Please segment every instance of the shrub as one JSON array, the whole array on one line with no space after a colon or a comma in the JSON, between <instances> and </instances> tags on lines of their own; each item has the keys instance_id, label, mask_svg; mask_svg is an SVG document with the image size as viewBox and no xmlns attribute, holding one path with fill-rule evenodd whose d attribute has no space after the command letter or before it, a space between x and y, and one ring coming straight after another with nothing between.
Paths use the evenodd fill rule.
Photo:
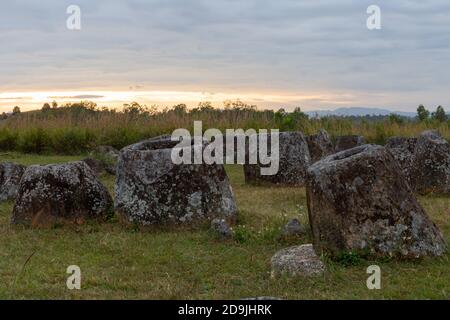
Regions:
<instances>
[{"instance_id":1,"label":"shrub","mask_svg":"<svg viewBox=\"0 0 450 320\"><path fill-rule=\"evenodd\" d=\"M81 129L72 128L68 129L62 129L54 130L51 135L51 151L61 154L77 154L84 153L90 150L95 144L95 134L94 134L87 130Z\"/></svg>"},{"instance_id":2,"label":"shrub","mask_svg":"<svg viewBox=\"0 0 450 320\"><path fill-rule=\"evenodd\" d=\"M357 265L361 263L363 258L358 254L354 252L342 252L336 257L336 261L341 264L345 266L353 266Z\"/></svg>"},{"instance_id":3,"label":"shrub","mask_svg":"<svg viewBox=\"0 0 450 320\"><path fill-rule=\"evenodd\" d=\"M241 244L244 244L249 242L254 238L253 231L249 229L244 225L239 225L234 227L234 240Z\"/></svg>"},{"instance_id":4,"label":"shrub","mask_svg":"<svg viewBox=\"0 0 450 320\"><path fill-rule=\"evenodd\" d=\"M17 132L15 132L6 128L0 128L0 150L10 151L15 150L18 140L18 136Z\"/></svg>"},{"instance_id":5,"label":"shrub","mask_svg":"<svg viewBox=\"0 0 450 320\"><path fill-rule=\"evenodd\" d=\"M139 130L132 128L117 128L114 130L109 130L104 133L101 137L99 144L102 145L110 145L117 149L120 149L130 144L137 142L146 138L149 138L141 131L143 130Z\"/></svg>"},{"instance_id":6,"label":"shrub","mask_svg":"<svg viewBox=\"0 0 450 320\"><path fill-rule=\"evenodd\" d=\"M50 149L50 137L47 131L41 128L32 128L21 132L18 145L18 150L24 153L38 153L36 154L42 153Z\"/></svg>"},{"instance_id":7,"label":"shrub","mask_svg":"<svg viewBox=\"0 0 450 320\"><path fill-rule=\"evenodd\" d=\"M110 145L118 149L141 140L163 134L170 134L174 129L185 128L192 131L192 127L195 120L203 121L203 128L232 129L280 129L280 131L301 131L308 135L316 133L321 128L326 129L332 137L351 134L364 135L368 142L382 144L392 135L405 136L417 136L421 131L429 129L438 129L445 139L450 139L450 119L443 123L433 119L421 121L403 118L394 115L390 117L377 116L355 117L341 117L331 116L320 118L309 118L299 108L290 113L282 109L276 112L269 110L257 110L253 107L239 101L226 103L226 109L215 109L206 103L191 111L187 110L183 104L173 109L155 107L151 109L141 106L132 106L123 112L104 108L99 110L93 103L85 102L52 108L44 112L40 111L24 112L0 121L0 150L28 152L50 152L62 154L84 153L96 145Z\"/></svg>"}]
</instances>

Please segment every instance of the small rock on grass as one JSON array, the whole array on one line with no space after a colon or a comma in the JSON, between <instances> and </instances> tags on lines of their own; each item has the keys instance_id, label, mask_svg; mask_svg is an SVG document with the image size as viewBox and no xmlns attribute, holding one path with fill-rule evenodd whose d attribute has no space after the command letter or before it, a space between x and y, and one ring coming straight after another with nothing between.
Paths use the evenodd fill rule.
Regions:
<instances>
[{"instance_id":1,"label":"small rock on grass","mask_svg":"<svg viewBox=\"0 0 450 320\"><path fill-rule=\"evenodd\" d=\"M287 275L291 277L304 277L319 276L324 273L325 267L323 263L315 252L312 244L303 244L305 245L295 246L283 249L277 252L271 259L272 269L272 277L283 275Z\"/></svg>"},{"instance_id":2,"label":"small rock on grass","mask_svg":"<svg viewBox=\"0 0 450 320\"><path fill-rule=\"evenodd\" d=\"M287 224L283 226L282 231L282 236L287 237L304 235L305 233L305 229L298 219L295 218L290 220Z\"/></svg>"},{"instance_id":3,"label":"small rock on grass","mask_svg":"<svg viewBox=\"0 0 450 320\"><path fill-rule=\"evenodd\" d=\"M223 239L230 239L234 236L233 235L231 228L225 220L226 219L219 219L217 218L212 220L211 225L211 231L220 238Z\"/></svg>"}]
</instances>

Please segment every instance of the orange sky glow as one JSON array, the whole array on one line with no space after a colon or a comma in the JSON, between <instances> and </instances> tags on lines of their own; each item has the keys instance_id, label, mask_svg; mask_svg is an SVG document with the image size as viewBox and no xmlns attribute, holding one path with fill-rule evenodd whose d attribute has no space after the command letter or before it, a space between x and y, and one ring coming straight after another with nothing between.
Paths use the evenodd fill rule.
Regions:
<instances>
[{"instance_id":1,"label":"orange sky glow","mask_svg":"<svg viewBox=\"0 0 450 320\"><path fill-rule=\"evenodd\" d=\"M215 107L222 107L225 100L234 100L239 99L247 103L257 105L260 109L282 107L293 108L297 106L301 106L305 103L314 105L314 101L326 102L332 105L340 105L349 104L353 101L351 95L339 95L315 93L305 94L269 93L216 93L192 91L40 91L36 92L8 92L0 93L0 112L10 112L14 106L19 106L23 111L37 109L47 102L57 101L60 105L70 103L86 100L94 101L100 107L106 106L112 108L116 108L120 109L124 103L128 103L134 101L148 106L157 105L163 107L169 107L181 103L185 103L190 107L194 107L200 102L210 101Z\"/></svg>"}]
</instances>

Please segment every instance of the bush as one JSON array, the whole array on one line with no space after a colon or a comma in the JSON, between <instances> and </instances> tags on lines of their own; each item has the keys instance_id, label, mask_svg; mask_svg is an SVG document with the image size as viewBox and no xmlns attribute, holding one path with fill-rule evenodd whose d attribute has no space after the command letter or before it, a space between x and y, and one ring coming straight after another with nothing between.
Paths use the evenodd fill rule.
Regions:
<instances>
[{"instance_id":1,"label":"bush","mask_svg":"<svg viewBox=\"0 0 450 320\"><path fill-rule=\"evenodd\" d=\"M344 266L353 266L361 264L363 257L359 254L355 252L342 252L336 257L336 261Z\"/></svg>"},{"instance_id":2,"label":"bush","mask_svg":"<svg viewBox=\"0 0 450 320\"><path fill-rule=\"evenodd\" d=\"M16 149L17 144L18 140L18 136L17 132L14 132L6 128L2 128L4 129L0 129L0 150L11 151Z\"/></svg>"},{"instance_id":3,"label":"bush","mask_svg":"<svg viewBox=\"0 0 450 320\"><path fill-rule=\"evenodd\" d=\"M302 131L307 135L316 133L321 128L326 129L332 137L352 134L363 135L369 143L383 144L387 138L394 135L401 136L417 136L421 131L429 129L438 129L445 139L450 139L450 120L443 122L431 119L420 122L418 120L402 118L396 115L389 116L341 117L332 116L320 118L310 118L299 109L289 112L282 109L276 112L269 110L258 111L253 107L239 101L226 103L227 109L213 109L206 103L191 111L180 105L173 109L157 108L148 109L138 105L132 106L123 112L106 109L98 109L93 103L85 102L48 109L46 112L39 111L23 112L0 121L0 150L40 153L47 152L62 154L74 154L85 153L97 145L110 145L118 149L141 140L163 134L169 134L180 127L191 130L195 120L203 121L203 129L216 128L223 131L228 128L233 129L280 129L280 131Z\"/></svg>"},{"instance_id":4,"label":"bush","mask_svg":"<svg viewBox=\"0 0 450 320\"><path fill-rule=\"evenodd\" d=\"M254 237L253 231L245 227L247 226L244 225L238 225L234 227L234 238L238 243L243 244L250 242Z\"/></svg>"},{"instance_id":5,"label":"bush","mask_svg":"<svg viewBox=\"0 0 450 320\"><path fill-rule=\"evenodd\" d=\"M115 130L107 131L102 135L100 140L99 145L109 145L117 149L120 149L130 144L135 143L148 137L143 132L133 128L118 128Z\"/></svg>"},{"instance_id":6,"label":"bush","mask_svg":"<svg viewBox=\"0 0 450 320\"><path fill-rule=\"evenodd\" d=\"M48 134L48 132L41 128L33 128L22 132L20 135L18 146L18 150L24 153L38 153L36 154L42 153L50 149L50 137Z\"/></svg>"},{"instance_id":7,"label":"bush","mask_svg":"<svg viewBox=\"0 0 450 320\"><path fill-rule=\"evenodd\" d=\"M90 131L81 129L72 128L70 129L63 129L55 130L51 135L51 151L61 154L77 154L84 153L90 150L95 144L95 134L91 133Z\"/></svg>"}]
</instances>

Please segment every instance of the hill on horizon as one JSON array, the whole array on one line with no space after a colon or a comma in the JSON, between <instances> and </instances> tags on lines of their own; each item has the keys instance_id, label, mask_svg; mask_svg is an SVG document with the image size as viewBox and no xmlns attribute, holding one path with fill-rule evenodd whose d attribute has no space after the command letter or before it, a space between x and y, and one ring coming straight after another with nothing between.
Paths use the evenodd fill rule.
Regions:
<instances>
[{"instance_id":1,"label":"hill on horizon","mask_svg":"<svg viewBox=\"0 0 450 320\"><path fill-rule=\"evenodd\" d=\"M387 116L391 114L395 114L406 117L414 117L418 114L415 112L393 111L387 109L379 108L352 107L341 107L343 108L338 108L334 110L316 110L304 112L312 117L319 116L317 117L330 116L373 116Z\"/></svg>"}]
</instances>

